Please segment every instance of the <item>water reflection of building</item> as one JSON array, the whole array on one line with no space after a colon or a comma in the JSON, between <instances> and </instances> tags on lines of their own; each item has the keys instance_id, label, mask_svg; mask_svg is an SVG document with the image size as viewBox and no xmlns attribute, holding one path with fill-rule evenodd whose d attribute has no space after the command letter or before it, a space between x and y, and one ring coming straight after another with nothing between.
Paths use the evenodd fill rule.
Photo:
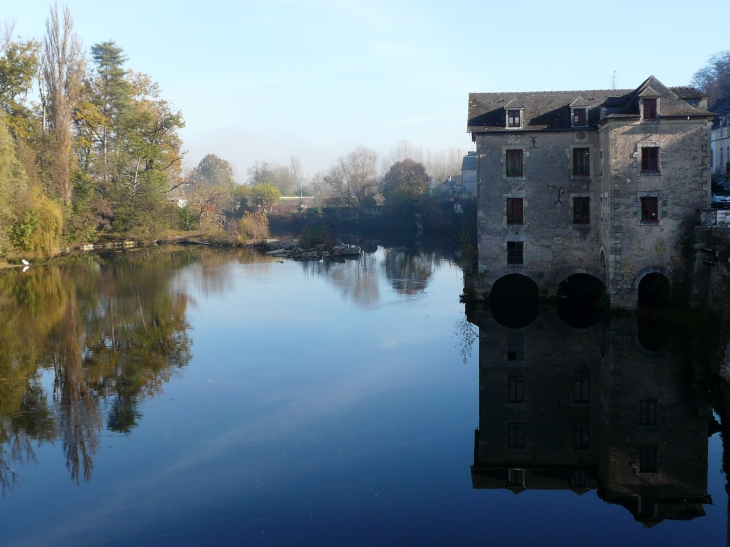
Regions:
<instances>
[{"instance_id":1,"label":"water reflection of building","mask_svg":"<svg viewBox=\"0 0 730 547\"><path fill-rule=\"evenodd\" d=\"M611 323L608 350L601 367L601 396L603 412L601 468L602 488L598 494L606 501L622 505L632 513L638 521L650 527L664 519L687 520L705 514L702 504L711 503L707 490L708 434L714 421L709 401L694 377L694 372L678 338L670 342L658 329L640 329L635 319L614 319Z\"/></svg>"},{"instance_id":2,"label":"water reflection of building","mask_svg":"<svg viewBox=\"0 0 730 547\"><path fill-rule=\"evenodd\" d=\"M474 464L471 469L474 488L509 489L517 493L526 489L570 489L580 494L595 488L600 499L626 507L640 523L651 526L665 519L684 520L704 515L703 504L712 502L707 492L708 434L714 424L708 400L695 382L694 370L681 341L656 336L656 329L640 334L636 319L620 319L578 330L561 321L555 309L543 309L534 321L522 328L506 328L495 321L489 310L468 312L469 319L480 328L479 364L479 428L475 433ZM668 345L659 349L663 339Z\"/></svg>"}]
</instances>

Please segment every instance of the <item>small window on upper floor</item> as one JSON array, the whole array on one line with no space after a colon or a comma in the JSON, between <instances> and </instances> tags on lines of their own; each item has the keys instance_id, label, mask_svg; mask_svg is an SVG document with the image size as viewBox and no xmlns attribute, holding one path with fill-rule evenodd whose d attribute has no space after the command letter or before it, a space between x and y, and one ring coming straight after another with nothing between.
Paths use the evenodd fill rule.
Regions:
<instances>
[{"instance_id":1,"label":"small window on upper floor","mask_svg":"<svg viewBox=\"0 0 730 547\"><path fill-rule=\"evenodd\" d=\"M644 173L659 173L659 147L641 147L641 171Z\"/></svg>"},{"instance_id":2,"label":"small window on upper floor","mask_svg":"<svg viewBox=\"0 0 730 547\"><path fill-rule=\"evenodd\" d=\"M589 148L573 148L573 176L590 176L590 152Z\"/></svg>"},{"instance_id":3,"label":"small window on upper floor","mask_svg":"<svg viewBox=\"0 0 730 547\"><path fill-rule=\"evenodd\" d=\"M509 241L507 244L507 265L524 265L524 242L520 241L514 242Z\"/></svg>"},{"instance_id":4,"label":"small window on upper floor","mask_svg":"<svg viewBox=\"0 0 730 547\"><path fill-rule=\"evenodd\" d=\"M518 108L514 110L507 110L508 117L507 115L508 121L508 127L513 128L521 128L521 112Z\"/></svg>"},{"instance_id":5,"label":"small window on upper floor","mask_svg":"<svg viewBox=\"0 0 730 547\"><path fill-rule=\"evenodd\" d=\"M522 225L524 220L523 211L524 211L523 204L523 198L507 198L507 225Z\"/></svg>"},{"instance_id":6,"label":"small window on upper floor","mask_svg":"<svg viewBox=\"0 0 730 547\"><path fill-rule=\"evenodd\" d=\"M641 197L641 221L645 223L659 223L658 210L658 197Z\"/></svg>"},{"instance_id":7,"label":"small window on upper floor","mask_svg":"<svg viewBox=\"0 0 730 547\"><path fill-rule=\"evenodd\" d=\"M643 114L642 118L645 120L655 120L657 117L657 99L654 98L648 99L643 99Z\"/></svg>"},{"instance_id":8,"label":"small window on upper floor","mask_svg":"<svg viewBox=\"0 0 730 547\"><path fill-rule=\"evenodd\" d=\"M573 197L573 224L590 224L590 197Z\"/></svg>"},{"instance_id":9,"label":"small window on upper floor","mask_svg":"<svg viewBox=\"0 0 730 547\"><path fill-rule=\"evenodd\" d=\"M574 108L572 117L573 127L583 127L587 126L587 108Z\"/></svg>"},{"instance_id":10,"label":"small window on upper floor","mask_svg":"<svg viewBox=\"0 0 730 547\"><path fill-rule=\"evenodd\" d=\"M523 151L520 149L506 150L506 177L523 177Z\"/></svg>"}]
</instances>

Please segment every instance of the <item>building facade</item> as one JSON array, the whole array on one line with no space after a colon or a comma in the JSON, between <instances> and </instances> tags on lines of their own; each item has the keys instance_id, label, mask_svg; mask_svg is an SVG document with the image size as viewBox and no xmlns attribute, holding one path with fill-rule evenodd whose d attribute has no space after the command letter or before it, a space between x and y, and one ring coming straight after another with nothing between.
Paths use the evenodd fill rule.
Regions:
<instances>
[{"instance_id":1,"label":"building facade","mask_svg":"<svg viewBox=\"0 0 730 547\"><path fill-rule=\"evenodd\" d=\"M721 100L713 106L712 110L717 116L713 124L711 132L712 166L712 176L718 179L730 174L730 97Z\"/></svg>"},{"instance_id":2,"label":"building facade","mask_svg":"<svg viewBox=\"0 0 730 547\"><path fill-rule=\"evenodd\" d=\"M707 97L695 89L684 87L668 88L652 76L635 89L520 93L474 93L469 96L468 131L476 145L478 189L478 274L471 289L476 299L485 298L499 279L514 273L531 279L544 297L556 296L560 284L574 274L589 274L603 282L614 306L636 308L639 283L649 273L659 273L672 284L683 280L687 270L682 252L697 217L697 210L710 205L711 185L710 131L713 115L707 108Z\"/></svg>"}]
</instances>

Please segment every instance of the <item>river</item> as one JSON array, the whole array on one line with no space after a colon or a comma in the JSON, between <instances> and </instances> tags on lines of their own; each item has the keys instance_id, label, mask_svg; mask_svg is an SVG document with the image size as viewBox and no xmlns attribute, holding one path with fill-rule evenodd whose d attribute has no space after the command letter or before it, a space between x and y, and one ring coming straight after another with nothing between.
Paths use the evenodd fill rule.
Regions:
<instances>
[{"instance_id":1,"label":"river","mask_svg":"<svg viewBox=\"0 0 730 547\"><path fill-rule=\"evenodd\" d=\"M0 272L0 467L3 546L328 545L718 545L727 543L727 503L720 424L726 398L710 369L712 340L645 319L619 318L573 328L556 308L542 307L523 324L503 326L484 307L466 309L458 300L463 289L462 270L449 251L427 248L371 248L358 259L341 262L299 262L269 258L252 251L178 247L71 257L43 266Z\"/></svg>"}]
</instances>

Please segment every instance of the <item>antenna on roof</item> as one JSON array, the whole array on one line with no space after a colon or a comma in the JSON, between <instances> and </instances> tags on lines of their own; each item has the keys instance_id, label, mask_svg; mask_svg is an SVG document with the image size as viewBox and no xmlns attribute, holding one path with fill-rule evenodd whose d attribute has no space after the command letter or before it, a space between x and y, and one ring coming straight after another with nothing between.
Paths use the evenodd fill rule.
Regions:
<instances>
[{"instance_id":1,"label":"antenna on roof","mask_svg":"<svg viewBox=\"0 0 730 547\"><path fill-rule=\"evenodd\" d=\"M612 80L612 89L615 90L616 88L616 72L614 69Z\"/></svg>"}]
</instances>

